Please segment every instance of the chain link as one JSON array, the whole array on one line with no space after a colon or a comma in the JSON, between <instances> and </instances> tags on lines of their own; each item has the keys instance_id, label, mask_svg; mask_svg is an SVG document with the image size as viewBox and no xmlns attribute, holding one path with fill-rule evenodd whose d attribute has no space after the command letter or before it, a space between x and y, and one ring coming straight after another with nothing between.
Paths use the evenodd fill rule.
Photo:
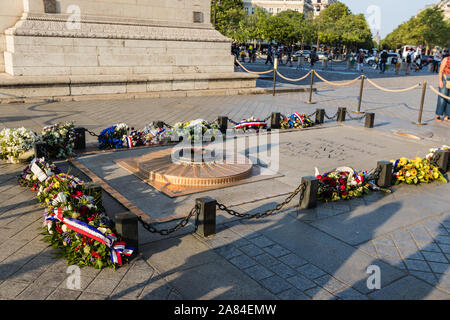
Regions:
<instances>
[{"instance_id":1,"label":"chain link","mask_svg":"<svg viewBox=\"0 0 450 320\"><path fill-rule=\"evenodd\" d=\"M141 217L138 217L138 219L141 223L145 229L152 233L157 233L163 236L166 236L172 233L177 231L186 226L192 216L196 215L195 227L197 228L198 218L198 216L200 212L198 205L195 205L191 210L188 216L186 217L174 227L158 230L155 228L150 224L143 221Z\"/></svg>"},{"instance_id":2,"label":"chain link","mask_svg":"<svg viewBox=\"0 0 450 320\"><path fill-rule=\"evenodd\" d=\"M311 114L306 116L309 118L310 118L318 113L317 112L318 111L316 111Z\"/></svg>"},{"instance_id":3,"label":"chain link","mask_svg":"<svg viewBox=\"0 0 450 320\"><path fill-rule=\"evenodd\" d=\"M336 118L337 118L339 112L337 111L335 115L331 117L327 115L326 111L324 114L324 115L327 119L332 120Z\"/></svg>"},{"instance_id":4,"label":"chain link","mask_svg":"<svg viewBox=\"0 0 450 320\"><path fill-rule=\"evenodd\" d=\"M273 214L279 211L283 208L289 203L290 203L295 196L300 193L300 204L303 200L305 195L306 183L302 183L281 203L276 206L272 209L257 213L251 214L243 214L228 208L228 207L221 203L217 203L217 207L218 209L226 212L231 215L241 218L248 219L253 219L253 218L257 219L265 217Z\"/></svg>"},{"instance_id":5,"label":"chain link","mask_svg":"<svg viewBox=\"0 0 450 320\"><path fill-rule=\"evenodd\" d=\"M350 119L353 120L361 120L365 118L366 116L366 114L362 115L364 116L356 117L352 117L351 113L349 111L347 114Z\"/></svg>"},{"instance_id":6,"label":"chain link","mask_svg":"<svg viewBox=\"0 0 450 320\"><path fill-rule=\"evenodd\" d=\"M437 166L439 166L438 163L440 159L441 156L439 152L435 152L431 158L430 161L431 163Z\"/></svg>"},{"instance_id":7,"label":"chain link","mask_svg":"<svg viewBox=\"0 0 450 320\"><path fill-rule=\"evenodd\" d=\"M84 129L92 136L99 137L97 136L100 136L95 133L87 129Z\"/></svg>"},{"instance_id":8,"label":"chain link","mask_svg":"<svg viewBox=\"0 0 450 320\"><path fill-rule=\"evenodd\" d=\"M264 122L267 122L270 118L271 120L272 115L270 115L264 119Z\"/></svg>"},{"instance_id":9,"label":"chain link","mask_svg":"<svg viewBox=\"0 0 450 320\"><path fill-rule=\"evenodd\" d=\"M382 170L382 169L380 166L369 171L369 173L367 177L365 178L369 181L373 180L376 181L379 179L379 176Z\"/></svg>"}]
</instances>

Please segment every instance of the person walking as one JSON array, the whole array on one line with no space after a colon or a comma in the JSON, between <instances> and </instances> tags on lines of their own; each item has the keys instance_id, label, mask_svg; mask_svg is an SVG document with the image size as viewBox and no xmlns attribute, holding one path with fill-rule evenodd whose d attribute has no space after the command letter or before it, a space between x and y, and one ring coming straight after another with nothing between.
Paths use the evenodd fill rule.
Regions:
<instances>
[{"instance_id":1,"label":"person walking","mask_svg":"<svg viewBox=\"0 0 450 320\"><path fill-rule=\"evenodd\" d=\"M431 72L433 73L437 73L439 69L438 66L441 61L441 58L439 50L436 50L434 54L432 64L432 68Z\"/></svg>"},{"instance_id":2,"label":"person walking","mask_svg":"<svg viewBox=\"0 0 450 320\"><path fill-rule=\"evenodd\" d=\"M269 61L273 66L273 60L272 58L273 50L271 45L269 45L267 51L267 56L265 64L267 65Z\"/></svg>"},{"instance_id":3,"label":"person walking","mask_svg":"<svg viewBox=\"0 0 450 320\"><path fill-rule=\"evenodd\" d=\"M365 55L363 50L361 48L356 59L357 65L357 71L364 72L363 70L363 66L365 58Z\"/></svg>"},{"instance_id":4,"label":"person walking","mask_svg":"<svg viewBox=\"0 0 450 320\"><path fill-rule=\"evenodd\" d=\"M315 68L314 67L314 63L316 62L317 56L316 52L316 48L313 48L312 52L310 54L310 59L311 69Z\"/></svg>"},{"instance_id":5,"label":"person walking","mask_svg":"<svg viewBox=\"0 0 450 320\"><path fill-rule=\"evenodd\" d=\"M450 96L449 92L450 84L450 57L447 55L444 56L446 57L442 60L441 65L439 72L439 92L446 96ZM449 118L450 114L450 103L449 99L444 98L440 96L438 96L436 111L436 121L439 122L445 121L450 122ZM443 120L440 117L444 116Z\"/></svg>"},{"instance_id":6,"label":"person walking","mask_svg":"<svg viewBox=\"0 0 450 320\"><path fill-rule=\"evenodd\" d=\"M406 75L408 75L410 74L412 62L414 53L414 49L412 49L407 53L406 58Z\"/></svg>"},{"instance_id":7,"label":"person walking","mask_svg":"<svg viewBox=\"0 0 450 320\"><path fill-rule=\"evenodd\" d=\"M386 51L387 50L383 50L380 56L380 73L383 74L385 73L387 60L388 59L388 55Z\"/></svg>"}]
</instances>

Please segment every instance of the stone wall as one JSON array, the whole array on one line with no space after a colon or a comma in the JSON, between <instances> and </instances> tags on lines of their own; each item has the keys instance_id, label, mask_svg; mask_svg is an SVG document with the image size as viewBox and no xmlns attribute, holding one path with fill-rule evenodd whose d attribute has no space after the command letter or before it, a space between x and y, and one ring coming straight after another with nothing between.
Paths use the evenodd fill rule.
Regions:
<instances>
[{"instance_id":1,"label":"stone wall","mask_svg":"<svg viewBox=\"0 0 450 320\"><path fill-rule=\"evenodd\" d=\"M14 26L15 24L20 18L23 12L23 0L0 0L0 61L0 73L5 71L4 61L4 57L3 53L6 47L5 41L4 32L7 28Z\"/></svg>"}]
</instances>

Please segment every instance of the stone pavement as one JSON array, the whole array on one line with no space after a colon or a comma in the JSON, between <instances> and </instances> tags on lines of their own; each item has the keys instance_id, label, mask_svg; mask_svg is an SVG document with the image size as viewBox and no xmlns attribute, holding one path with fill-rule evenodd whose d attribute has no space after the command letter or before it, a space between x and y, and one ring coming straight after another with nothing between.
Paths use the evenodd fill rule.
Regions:
<instances>
[{"instance_id":1,"label":"stone pavement","mask_svg":"<svg viewBox=\"0 0 450 320\"><path fill-rule=\"evenodd\" d=\"M396 186L392 194L385 196L376 192L361 199L320 205L315 209L298 211L294 203L279 214L257 220L242 220L221 216L216 236L204 239L192 234L193 224L167 237L150 234L140 226L141 253L138 258L116 271L85 268L81 270L81 288L77 290L68 289L65 261L54 257L54 251L41 241L42 209L34 198L35 193L18 186L16 177L25 166L0 164L0 299L246 299L450 299L449 241L450 185L441 183L419 186ZM376 112L376 126L372 131L362 128L362 121L349 121L337 128L329 121L326 129L281 134L281 170L285 171L279 182L291 187L298 185L298 176L310 174L315 165L322 171L351 162L356 168L369 169L379 160L388 160L401 154L409 156L423 156L429 147L449 142L448 124L431 123L423 129L410 125L417 108L415 94L386 94L368 89L364 96L363 107ZM56 121L75 120L76 124L97 132L112 124L124 121L139 128L158 118L169 123L201 117L211 120L220 115L226 115L235 120L250 116L265 118L272 110L288 114L293 111L308 112L323 106L331 116L338 106L355 106L358 88L324 88L312 97L319 103L311 107L302 103L307 98L300 93L256 96L87 101L81 102L1 105L0 127L24 126L37 131ZM233 209L251 213L272 208L286 197L280 196L237 206ZM367 267L377 265L381 270L381 290L367 289ZM107 212L112 216L124 209L108 195L104 194ZM392 131L400 129L422 135L421 141L395 136ZM428 95L424 120L432 119L435 97ZM398 87L400 78L383 78L381 83ZM324 147L342 144L342 150L327 153ZM317 153L304 153L305 144L309 142ZM309 165L300 165L297 159L302 159ZM257 190L249 184L246 192ZM72 167L71 172L86 178ZM94 143L96 138L88 136L88 142ZM415 77L409 77L406 81L415 82ZM372 141L363 140L373 135ZM401 82L402 87L410 84Z\"/></svg>"}]
</instances>

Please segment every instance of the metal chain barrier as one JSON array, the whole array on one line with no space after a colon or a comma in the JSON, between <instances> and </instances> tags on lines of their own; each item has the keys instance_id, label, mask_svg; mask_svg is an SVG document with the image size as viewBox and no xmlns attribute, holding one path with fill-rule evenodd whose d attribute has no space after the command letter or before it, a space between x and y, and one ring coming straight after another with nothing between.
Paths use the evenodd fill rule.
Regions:
<instances>
[{"instance_id":1,"label":"metal chain barrier","mask_svg":"<svg viewBox=\"0 0 450 320\"><path fill-rule=\"evenodd\" d=\"M361 76L359 76L353 80L352 80L348 82L343 83L339 83L331 82L327 80L321 76L314 70L313 71L318 78L328 84L335 86L346 86L356 82L361 79Z\"/></svg>"},{"instance_id":2,"label":"metal chain barrier","mask_svg":"<svg viewBox=\"0 0 450 320\"><path fill-rule=\"evenodd\" d=\"M316 111L311 114L307 115L308 118L310 118L317 114L317 111Z\"/></svg>"},{"instance_id":3,"label":"metal chain barrier","mask_svg":"<svg viewBox=\"0 0 450 320\"><path fill-rule=\"evenodd\" d=\"M233 216L246 219L257 219L265 217L273 214L279 211L292 201L293 198L298 194L300 194L300 204L303 200L305 195L306 183L302 183L281 203L276 206L275 208L271 209L265 211L252 214L243 214L228 208L223 204L217 202L217 209L224 211Z\"/></svg>"},{"instance_id":4,"label":"metal chain barrier","mask_svg":"<svg viewBox=\"0 0 450 320\"><path fill-rule=\"evenodd\" d=\"M377 181L382 170L380 166L369 171L369 174L366 179L367 181L371 181L372 180Z\"/></svg>"},{"instance_id":5,"label":"metal chain barrier","mask_svg":"<svg viewBox=\"0 0 450 320\"><path fill-rule=\"evenodd\" d=\"M394 89L387 89L382 87L378 85L368 78L366 77L365 79L371 84L378 89L386 92L397 93L405 92L413 90L421 86L421 84L420 83L414 86L408 88L402 89L392 90Z\"/></svg>"},{"instance_id":6,"label":"metal chain barrier","mask_svg":"<svg viewBox=\"0 0 450 320\"><path fill-rule=\"evenodd\" d=\"M289 78L284 76L277 70L278 71L276 71L279 76L283 79L288 81L295 82L301 81L307 78L313 71L309 71L306 75L300 78L296 79Z\"/></svg>"},{"instance_id":7,"label":"metal chain barrier","mask_svg":"<svg viewBox=\"0 0 450 320\"><path fill-rule=\"evenodd\" d=\"M157 233L163 236L166 236L172 233L177 231L186 226L189 221L191 217L196 216L196 220L195 225L197 227L198 216L200 211L198 206L196 204L191 210L188 216L186 217L174 227L158 230L155 228L150 224L143 221L141 217L138 216L138 219L146 230L152 233Z\"/></svg>"},{"instance_id":8,"label":"metal chain barrier","mask_svg":"<svg viewBox=\"0 0 450 320\"><path fill-rule=\"evenodd\" d=\"M97 135L97 134L93 132L88 130L89 129L84 129L92 136L99 137L99 135Z\"/></svg>"},{"instance_id":9,"label":"metal chain barrier","mask_svg":"<svg viewBox=\"0 0 450 320\"><path fill-rule=\"evenodd\" d=\"M271 73L275 70L274 69L268 70L269 71L259 72L251 71L247 69L236 59L234 60L247 72L253 74L266 74Z\"/></svg>"},{"instance_id":10,"label":"metal chain barrier","mask_svg":"<svg viewBox=\"0 0 450 320\"><path fill-rule=\"evenodd\" d=\"M352 120L359 120L357 121L364 119L366 116L366 114L363 115L359 117L353 117L351 114L351 112L346 113L346 115Z\"/></svg>"},{"instance_id":11,"label":"metal chain barrier","mask_svg":"<svg viewBox=\"0 0 450 320\"><path fill-rule=\"evenodd\" d=\"M337 117L339 113L338 110L335 115L331 117L325 112L324 115L328 120L332 120L336 118L337 118Z\"/></svg>"},{"instance_id":12,"label":"metal chain barrier","mask_svg":"<svg viewBox=\"0 0 450 320\"><path fill-rule=\"evenodd\" d=\"M432 86L431 85L429 86L432 91L443 98L446 99L450 100L450 97L445 95L441 93L436 89Z\"/></svg>"}]
</instances>

